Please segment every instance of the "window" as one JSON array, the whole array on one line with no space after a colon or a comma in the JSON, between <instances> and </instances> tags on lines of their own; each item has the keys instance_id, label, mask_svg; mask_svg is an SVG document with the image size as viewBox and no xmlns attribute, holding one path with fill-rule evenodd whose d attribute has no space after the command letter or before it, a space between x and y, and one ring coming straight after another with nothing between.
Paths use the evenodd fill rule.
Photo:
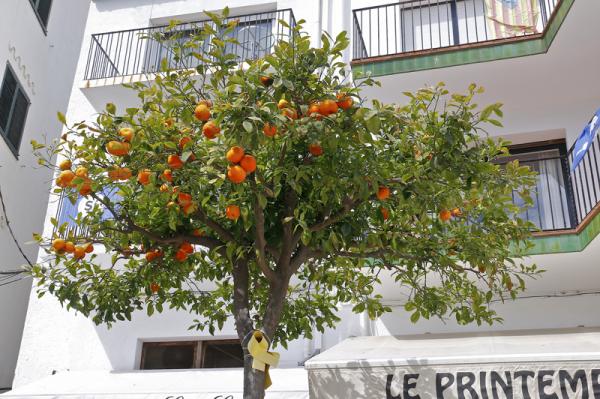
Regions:
<instances>
[{"instance_id":1,"label":"window","mask_svg":"<svg viewBox=\"0 0 600 399\"><path fill-rule=\"evenodd\" d=\"M570 228L574 225L575 216L574 211L573 193L568 182L568 166L565 142L561 141L552 143L538 143L514 146L510 148L511 157L501 157L497 162L502 164L514 160L519 160L519 165L528 166L538 174L536 184L531 193L533 206L519 215L522 219L532 221L540 230L554 230ZM513 203L522 206L524 202L517 192L513 192Z\"/></svg>"},{"instance_id":2,"label":"window","mask_svg":"<svg viewBox=\"0 0 600 399\"><path fill-rule=\"evenodd\" d=\"M243 352L238 340L216 340L214 341L194 341L172 342L143 342L141 362L140 368L148 370L165 369L217 368L222 368L243 367Z\"/></svg>"},{"instance_id":3,"label":"window","mask_svg":"<svg viewBox=\"0 0 600 399\"><path fill-rule=\"evenodd\" d=\"M19 83L15 74L9 64L7 64L0 90L0 133L15 156L18 156L19 149L28 109L30 104L28 99L22 87Z\"/></svg>"},{"instance_id":4,"label":"window","mask_svg":"<svg viewBox=\"0 0 600 399\"><path fill-rule=\"evenodd\" d=\"M45 33L46 32L52 0L29 0L43 29Z\"/></svg>"}]
</instances>

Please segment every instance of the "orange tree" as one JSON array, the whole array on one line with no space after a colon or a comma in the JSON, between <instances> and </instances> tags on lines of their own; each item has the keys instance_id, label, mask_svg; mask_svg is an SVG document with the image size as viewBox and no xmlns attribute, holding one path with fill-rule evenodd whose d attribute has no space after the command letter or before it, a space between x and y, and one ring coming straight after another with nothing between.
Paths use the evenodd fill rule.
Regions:
<instances>
[{"instance_id":1,"label":"orange tree","mask_svg":"<svg viewBox=\"0 0 600 399\"><path fill-rule=\"evenodd\" d=\"M343 33L334 40L324 35L322 48L311 48L299 25L293 29L293 40L280 42L269 56L241 64L226 49L234 26L213 15L214 23L198 30L185 44L173 33L163 45L170 46L176 61L195 56L200 67L169 69L167 63L150 83L134 83L141 105L119 112L110 103L94 122L75 123L61 141L47 147L33 143L38 153L62 154L56 189L74 201L80 194L97 200L92 210L74 220L85 234L67 234L67 225L58 226L55 237L38 238L48 251L48 260L33 267L41 292L49 291L70 307L92 317L97 324L129 319L134 311L145 309L150 316L166 306L197 316L192 328L216 330L232 317L243 348L254 330L261 330L272 343L286 346L289 341L335 325L338 303L354 303L354 310L375 318L389 311L374 288L382 271L410 293L405 305L413 320L450 314L460 323L497 321L489 302L524 289L523 277L537 273L535 268L514 261L512 253L527 244L531 225L517 216L521 210L510 202L514 190L526 198L534 178L529 170L512 162L503 167L490 161L507 154L505 143L488 139L483 128L487 122L498 126L499 103L480 109L471 100L480 89L471 84L466 94L449 94L442 85L409 93L404 107L384 105L374 100L369 107L361 96L361 88L378 84L368 77L348 79L346 65L339 61L348 41ZM252 369L250 356L245 356L245 398L263 397L265 373ZM92 251L95 244L112 254L112 262L101 262ZM213 285L204 291L197 288L199 283Z\"/></svg>"}]
</instances>

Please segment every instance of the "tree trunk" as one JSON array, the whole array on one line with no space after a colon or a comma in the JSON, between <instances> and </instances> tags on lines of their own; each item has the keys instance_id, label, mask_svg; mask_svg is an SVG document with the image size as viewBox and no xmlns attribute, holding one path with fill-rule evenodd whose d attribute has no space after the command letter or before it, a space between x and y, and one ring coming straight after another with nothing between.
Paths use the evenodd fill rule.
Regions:
<instances>
[{"instance_id":1,"label":"tree trunk","mask_svg":"<svg viewBox=\"0 0 600 399\"><path fill-rule=\"evenodd\" d=\"M264 384L265 380L265 373L261 371L253 369L252 366L253 359L249 354L247 350L247 342L244 342L244 388L243 399L263 399L265 394Z\"/></svg>"}]
</instances>

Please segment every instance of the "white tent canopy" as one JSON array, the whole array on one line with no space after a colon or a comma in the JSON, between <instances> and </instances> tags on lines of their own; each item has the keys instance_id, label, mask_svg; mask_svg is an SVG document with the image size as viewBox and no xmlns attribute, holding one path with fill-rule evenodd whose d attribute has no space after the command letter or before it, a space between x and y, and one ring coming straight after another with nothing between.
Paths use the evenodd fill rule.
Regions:
<instances>
[{"instance_id":1,"label":"white tent canopy","mask_svg":"<svg viewBox=\"0 0 600 399\"><path fill-rule=\"evenodd\" d=\"M311 397L322 399L363 398L421 398L479 398L591 398L600 393L600 330L580 328L553 332L525 331L518 333L499 333L427 335L396 337L358 337L348 339L308 361L305 366L308 371Z\"/></svg>"},{"instance_id":2,"label":"white tent canopy","mask_svg":"<svg viewBox=\"0 0 600 399\"><path fill-rule=\"evenodd\" d=\"M88 399L206 399L242 399L243 375L242 369L198 369L196 370L173 370L122 372L98 371L76 371L62 372L16 389L0 396L0 398L61 399L83 398ZM308 399L308 385L306 371L300 367L292 369L272 369L270 373L273 384L267 391L266 399Z\"/></svg>"}]
</instances>

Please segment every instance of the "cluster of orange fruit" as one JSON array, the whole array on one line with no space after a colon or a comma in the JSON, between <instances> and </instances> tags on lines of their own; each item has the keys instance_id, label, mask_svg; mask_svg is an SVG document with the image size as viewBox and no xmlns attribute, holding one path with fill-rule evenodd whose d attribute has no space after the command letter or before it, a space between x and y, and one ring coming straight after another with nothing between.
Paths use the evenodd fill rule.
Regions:
<instances>
[{"instance_id":1,"label":"cluster of orange fruit","mask_svg":"<svg viewBox=\"0 0 600 399\"><path fill-rule=\"evenodd\" d=\"M444 222L448 221L453 217L458 217L462 216L462 212L460 208L456 207L458 208L453 208L452 210L442 209L439 213L439 217L442 222Z\"/></svg>"},{"instance_id":2,"label":"cluster of orange fruit","mask_svg":"<svg viewBox=\"0 0 600 399\"><path fill-rule=\"evenodd\" d=\"M113 140L108 142L106 146L106 151L110 154L114 156L127 156L131 148L131 143L135 136L133 129L128 127L119 129L118 135L122 137L122 141Z\"/></svg>"},{"instance_id":3,"label":"cluster of orange fruit","mask_svg":"<svg viewBox=\"0 0 600 399\"><path fill-rule=\"evenodd\" d=\"M200 100L194 110L194 115L197 120L204 122L202 129L202 132L205 137L209 139L213 139L220 134L220 128L215 121L210 119L211 115L211 111L212 103L210 100Z\"/></svg>"},{"instance_id":4,"label":"cluster of orange fruit","mask_svg":"<svg viewBox=\"0 0 600 399\"><path fill-rule=\"evenodd\" d=\"M81 196L86 196L92 192L92 182L88 175L88 169L82 166L77 167L74 173L71 169L73 163L69 160L63 160L59 165L60 173L56 179L56 185L62 188L70 187L73 188L77 186L74 182L75 178L80 178L84 181L80 185L79 192Z\"/></svg>"},{"instance_id":5,"label":"cluster of orange fruit","mask_svg":"<svg viewBox=\"0 0 600 399\"><path fill-rule=\"evenodd\" d=\"M234 146L229 149L226 155L227 160L233 164L228 167L227 176L230 181L236 184L242 183L246 178L247 174L252 174L256 169L256 160L252 155L246 154L244 149L238 146Z\"/></svg>"},{"instance_id":6,"label":"cluster of orange fruit","mask_svg":"<svg viewBox=\"0 0 600 399\"><path fill-rule=\"evenodd\" d=\"M95 250L91 243L87 243L82 245L76 245L72 242L59 238L57 238L52 241L52 247L54 251L58 254L71 253L74 259L79 260L84 258L86 254L91 253Z\"/></svg>"},{"instance_id":7,"label":"cluster of orange fruit","mask_svg":"<svg viewBox=\"0 0 600 399\"><path fill-rule=\"evenodd\" d=\"M391 193L389 188L385 186L380 186L377 191L376 196L380 201L384 201L388 199L389 198ZM386 208L382 206L381 208L380 206L380 211L383 218L385 220L389 219L389 210Z\"/></svg>"}]
</instances>

